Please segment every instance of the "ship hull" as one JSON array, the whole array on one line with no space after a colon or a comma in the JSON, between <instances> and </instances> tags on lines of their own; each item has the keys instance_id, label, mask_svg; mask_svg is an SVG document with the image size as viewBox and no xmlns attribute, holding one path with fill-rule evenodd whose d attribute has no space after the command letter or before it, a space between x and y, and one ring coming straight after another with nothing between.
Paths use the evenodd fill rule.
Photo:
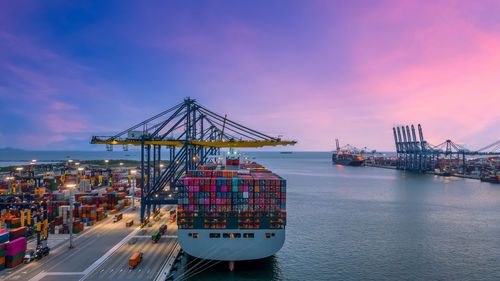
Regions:
<instances>
[{"instance_id":1,"label":"ship hull","mask_svg":"<svg viewBox=\"0 0 500 281\"><path fill-rule=\"evenodd\" d=\"M285 229L178 229L178 241L183 250L190 255L198 258L214 260L231 261L252 260L266 258L278 252L283 246L285 239ZM241 234L241 238L224 238L224 233L237 233ZM216 233L220 234L220 238L211 238L210 235ZM244 235L248 233L253 234L254 238L245 238ZM266 233L275 234L266 239ZM193 238L195 233L198 233L198 238Z\"/></svg>"},{"instance_id":2,"label":"ship hull","mask_svg":"<svg viewBox=\"0 0 500 281\"><path fill-rule=\"evenodd\" d=\"M332 160L334 164L338 164L348 166L362 166L364 162L364 161L347 160L341 159L332 159Z\"/></svg>"}]
</instances>

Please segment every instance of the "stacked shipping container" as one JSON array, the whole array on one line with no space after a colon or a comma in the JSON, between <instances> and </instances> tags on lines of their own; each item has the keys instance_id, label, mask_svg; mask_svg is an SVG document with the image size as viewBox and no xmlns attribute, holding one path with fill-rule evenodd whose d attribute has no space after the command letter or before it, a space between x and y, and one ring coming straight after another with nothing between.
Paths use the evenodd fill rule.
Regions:
<instances>
[{"instance_id":1,"label":"stacked shipping container","mask_svg":"<svg viewBox=\"0 0 500 281\"><path fill-rule=\"evenodd\" d=\"M203 168L199 170L189 171L187 175L183 180L183 186L178 189L178 226L182 229L284 229L286 222L286 180L255 163L251 164L243 164L239 167L248 171L239 173L232 170L212 170Z\"/></svg>"},{"instance_id":2,"label":"stacked shipping container","mask_svg":"<svg viewBox=\"0 0 500 281\"><path fill-rule=\"evenodd\" d=\"M5 245L5 267L7 268L11 268L15 267L23 262L23 259L25 255L26 247L26 238L24 237L20 237L6 244ZM0 260L1 262L1 257Z\"/></svg>"},{"instance_id":3,"label":"stacked shipping container","mask_svg":"<svg viewBox=\"0 0 500 281\"><path fill-rule=\"evenodd\" d=\"M0 247L0 270L6 269L5 268L5 261L6 251L5 246L7 245L3 242L1 242ZM7 236L8 238L8 233Z\"/></svg>"}]
</instances>

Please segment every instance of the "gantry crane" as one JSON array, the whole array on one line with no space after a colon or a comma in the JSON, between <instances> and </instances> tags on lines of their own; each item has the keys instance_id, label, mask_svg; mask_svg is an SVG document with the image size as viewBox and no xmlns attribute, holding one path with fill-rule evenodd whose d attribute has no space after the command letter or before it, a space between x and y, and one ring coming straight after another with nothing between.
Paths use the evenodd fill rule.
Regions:
<instances>
[{"instance_id":1,"label":"gantry crane","mask_svg":"<svg viewBox=\"0 0 500 281\"><path fill-rule=\"evenodd\" d=\"M195 99L187 98L183 102L125 130L113 136L92 136L91 144L105 144L108 150L114 145L133 145L141 147L141 223L149 218L151 211L155 212L160 204L177 204L176 195L176 187L181 176L189 170L195 169L199 166L215 160L214 156L220 154L220 148L254 148L267 146L294 145L296 141L282 140L257 131L230 120L216 113L197 103ZM162 145L169 150L169 163L164 168L160 167Z\"/></svg>"},{"instance_id":2,"label":"gantry crane","mask_svg":"<svg viewBox=\"0 0 500 281\"><path fill-rule=\"evenodd\" d=\"M437 163L439 159L447 160L448 168L451 170L452 163L455 158L457 164L461 162L462 173L465 173L465 161L466 155L500 155L497 151L500 147L500 141L494 143L476 151L471 151L456 143L449 139L437 145L433 145L424 140L421 124L418 124L418 140L416 134L414 125L408 126L394 127L393 131L397 155L397 169L418 171L421 172L432 171L438 166Z\"/></svg>"}]
</instances>

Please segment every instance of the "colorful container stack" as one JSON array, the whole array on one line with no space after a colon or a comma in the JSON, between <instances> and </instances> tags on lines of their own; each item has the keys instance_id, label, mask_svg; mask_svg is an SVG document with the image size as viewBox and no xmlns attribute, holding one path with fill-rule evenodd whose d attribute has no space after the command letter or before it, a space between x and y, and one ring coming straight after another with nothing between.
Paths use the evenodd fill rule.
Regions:
<instances>
[{"instance_id":1,"label":"colorful container stack","mask_svg":"<svg viewBox=\"0 0 500 281\"><path fill-rule=\"evenodd\" d=\"M6 243L2 242L1 244L0 242L0 270L6 269L5 268L5 261L6 251L5 246L6 248ZM8 240L8 236L7 234L7 238Z\"/></svg>"},{"instance_id":2,"label":"colorful container stack","mask_svg":"<svg viewBox=\"0 0 500 281\"><path fill-rule=\"evenodd\" d=\"M77 234L84 230L84 223L78 220L77 220L73 222L73 230L72 230L74 234Z\"/></svg>"},{"instance_id":3,"label":"colorful container stack","mask_svg":"<svg viewBox=\"0 0 500 281\"><path fill-rule=\"evenodd\" d=\"M21 226L21 223L20 218L10 218L12 219L7 219L6 222L7 228L8 228L12 229L17 228Z\"/></svg>"},{"instance_id":4,"label":"colorful container stack","mask_svg":"<svg viewBox=\"0 0 500 281\"><path fill-rule=\"evenodd\" d=\"M27 232L27 228L25 227L18 227L20 228L13 229L9 231L9 241L12 241L22 237L26 237Z\"/></svg>"},{"instance_id":5,"label":"colorful container stack","mask_svg":"<svg viewBox=\"0 0 500 281\"><path fill-rule=\"evenodd\" d=\"M81 216L84 222L91 221L96 221L97 219L97 206L95 205L85 205L80 207L81 209Z\"/></svg>"},{"instance_id":6,"label":"colorful container stack","mask_svg":"<svg viewBox=\"0 0 500 281\"><path fill-rule=\"evenodd\" d=\"M26 238L24 237L20 237L10 242L5 245L5 267L8 268L13 268L22 263L25 255L26 247Z\"/></svg>"},{"instance_id":7,"label":"colorful container stack","mask_svg":"<svg viewBox=\"0 0 500 281\"><path fill-rule=\"evenodd\" d=\"M213 228L218 229L284 229L286 222L286 180L257 164L241 165L239 168L248 170L240 173L230 170L199 170L189 171L187 175L183 180L183 187L179 188L178 199L178 228L197 229Z\"/></svg>"},{"instance_id":8,"label":"colorful container stack","mask_svg":"<svg viewBox=\"0 0 500 281\"><path fill-rule=\"evenodd\" d=\"M124 192L112 192L107 194L108 198L107 203L107 208L111 210L113 209L120 210L125 206L125 201L124 201L126 193Z\"/></svg>"},{"instance_id":9,"label":"colorful container stack","mask_svg":"<svg viewBox=\"0 0 500 281\"><path fill-rule=\"evenodd\" d=\"M9 241L10 232L9 234L9 232L5 232L2 228L2 232L3 230L4 232L0 234L0 244L3 243L5 243Z\"/></svg>"}]
</instances>

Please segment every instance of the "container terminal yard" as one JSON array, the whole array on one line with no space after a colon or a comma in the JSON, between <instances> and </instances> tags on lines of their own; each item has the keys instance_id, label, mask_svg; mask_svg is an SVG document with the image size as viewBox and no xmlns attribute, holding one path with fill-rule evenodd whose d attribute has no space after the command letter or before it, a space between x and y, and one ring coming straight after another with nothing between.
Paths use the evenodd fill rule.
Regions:
<instances>
[{"instance_id":1,"label":"container terminal yard","mask_svg":"<svg viewBox=\"0 0 500 281\"><path fill-rule=\"evenodd\" d=\"M137 163L111 162L107 160L85 162L74 159L51 165L36 165L36 159L29 165L3 169L1 187L1 228L2 250L0 280L171 280L177 277L171 271L182 252L181 247L191 256L213 260L227 261L230 271L234 269L235 261L257 259L271 256L282 247L285 237L286 205L285 180L256 163L240 163L240 155L232 148L292 145L296 142L272 137L239 124L213 112L198 104L195 100L187 98L181 103L116 135L107 137L93 136L90 143L106 145L107 150L112 150L114 145L125 146L132 145L141 146L141 161ZM178 245L177 216L182 229L183 241ZM168 159L161 159L163 146L168 152ZM202 242L210 244L216 242L208 253ZM235 256L250 244L252 249ZM227 155L221 155L221 148L229 148ZM185 278L193 272L183 272ZM216 241L210 238L222 238Z\"/></svg>"},{"instance_id":2,"label":"container terminal yard","mask_svg":"<svg viewBox=\"0 0 500 281\"><path fill-rule=\"evenodd\" d=\"M437 145L433 145L425 141L421 125L417 124L418 135L414 125L409 126L395 127L393 129L396 152L394 156L376 155L375 150L371 153L353 148L349 150L339 148L337 140L337 151L334 156L338 154L338 151L347 151L347 154L354 155L359 154L362 158L365 166L387 168L433 174L443 176L455 176L481 180L482 181L493 183L500 183L500 141L498 141L474 151L467 149L461 145L456 143L451 140L447 140Z\"/></svg>"}]
</instances>

